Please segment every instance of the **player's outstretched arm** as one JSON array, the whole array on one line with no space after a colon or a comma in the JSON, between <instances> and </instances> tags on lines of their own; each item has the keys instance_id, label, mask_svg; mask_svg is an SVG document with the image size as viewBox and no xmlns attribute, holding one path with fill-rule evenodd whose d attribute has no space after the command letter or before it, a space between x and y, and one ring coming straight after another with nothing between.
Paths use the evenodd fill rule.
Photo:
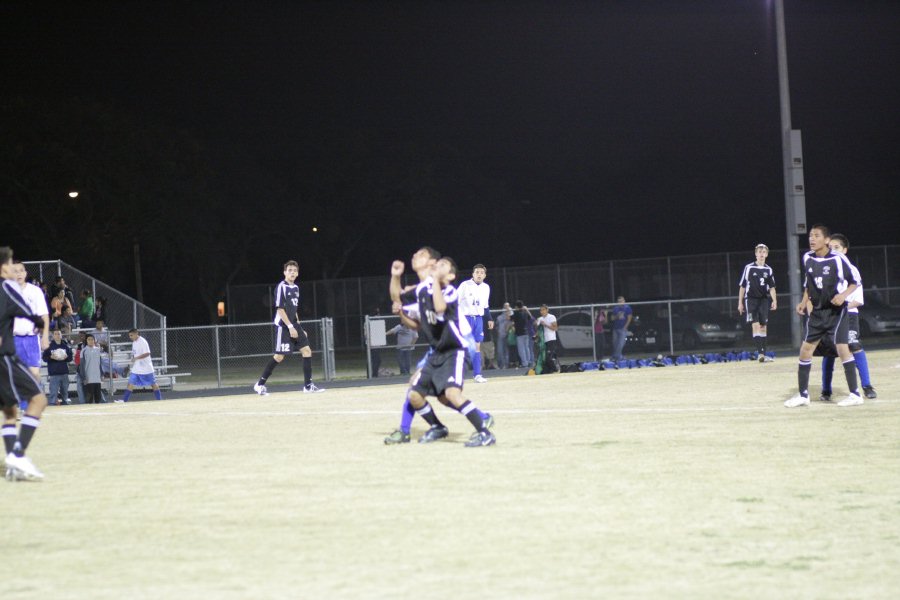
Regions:
<instances>
[{"instance_id":1,"label":"player's outstretched arm","mask_svg":"<svg viewBox=\"0 0 900 600\"><path fill-rule=\"evenodd\" d=\"M391 277L389 285L389 291L392 302L400 302L400 296L402 292L402 288L400 279L405 269L405 266L403 262L399 260L394 260L390 268Z\"/></svg>"}]
</instances>

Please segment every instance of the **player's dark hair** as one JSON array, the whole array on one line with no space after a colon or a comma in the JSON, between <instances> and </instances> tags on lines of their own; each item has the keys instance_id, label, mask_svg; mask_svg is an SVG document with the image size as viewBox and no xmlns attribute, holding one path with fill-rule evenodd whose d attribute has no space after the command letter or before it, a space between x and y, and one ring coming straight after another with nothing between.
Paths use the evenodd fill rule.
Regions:
<instances>
[{"instance_id":1,"label":"player's dark hair","mask_svg":"<svg viewBox=\"0 0 900 600\"><path fill-rule=\"evenodd\" d=\"M437 260L441 258L441 253L435 249L429 246L424 246L420 249L426 251L432 259Z\"/></svg>"},{"instance_id":2,"label":"player's dark hair","mask_svg":"<svg viewBox=\"0 0 900 600\"><path fill-rule=\"evenodd\" d=\"M134 333L139 333L137 329L135 328L133 328L128 331L129 334Z\"/></svg>"},{"instance_id":3,"label":"player's dark hair","mask_svg":"<svg viewBox=\"0 0 900 600\"><path fill-rule=\"evenodd\" d=\"M287 270L288 266L292 266L296 267L299 271L299 265L297 261L293 260L290 260L285 263L284 262L283 270Z\"/></svg>"},{"instance_id":4,"label":"player's dark hair","mask_svg":"<svg viewBox=\"0 0 900 600\"><path fill-rule=\"evenodd\" d=\"M448 262L451 266L451 273L455 275L456 273L457 275L457 266L455 262L451 257L447 256L444 256L440 258L440 260L444 260Z\"/></svg>"},{"instance_id":5,"label":"player's dark hair","mask_svg":"<svg viewBox=\"0 0 900 600\"><path fill-rule=\"evenodd\" d=\"M815 224L810 228L810 232L817 229L821 232L824 237L829 238L831 237L831 233L830 229L826 226L822 224Z\"/></svg>"},{"instance_id":6,"label":"player's dark hair","mask_svg":"<svg viewBox=\"0 0 900 600\"><path fill-rule=\"evenodd\" d=\"M839 233L835 233L830 236L830 240L835 240L839 242L841 246L849 250L849 242L846 236Z\"/></svg>"},{"instance_id":7,"label":"player's dark hair","mask_svg":"<svg viewBox=\"0 0 900 600\"><path fill-rule=\"evenodd\" d=\"M0 264L5 264L11 261L13 257L13 249L7 246L2 246L4 247L0 247Z\"/></svg>"},{"instance_id":8,"label":"player's dark hair","mask_svg":"<svg viewBox=\"0 0 900 600\"><path fill-rule=\"evenodd\" d=\"M478 269L482 269L486 271L486 267L483 264L479 263L477 264L475 264L472 270L473 270L473 272Z\"/></svg>"},{"instance_id":9,"label":"player's dark hair","mask_svg":"<svg viewBox=\"0 0 900 600\"><path fill-rule=\"evenodd\" d=\"M95 336L89 333L85 336L85 341L87 341L89 339L94 339L96 342Z\"/></svg>"}]
</instances>

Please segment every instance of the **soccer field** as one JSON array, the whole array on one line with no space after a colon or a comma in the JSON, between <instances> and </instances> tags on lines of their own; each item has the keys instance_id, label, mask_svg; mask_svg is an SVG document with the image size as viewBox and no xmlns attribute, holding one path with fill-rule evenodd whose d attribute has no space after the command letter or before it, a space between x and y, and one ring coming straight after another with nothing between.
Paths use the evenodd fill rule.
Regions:
<instances>
[{"instance_id":1,"label":"soccer field","mask_svg":"<svg viewBox=\"0 0 900 600\"><path fill-rule=\"evenodd\" d=\"M332 389L323 394L247 395L48 409L29 454L46 475L44 483L1 483L8 513L3 544L11 574L3 598L394 598L398 597L575 598L599 597L760 598L896 598L900 580L900 350L870 352L869 361L880 398L850 409L814 402L810 408L784 409L782 403L796 387L796 359L784 358L768 365L751 362L492 379L485 385L467 385L466 395L496 416L496 447L464 449L471 427L464 418L438 405L436 409L451 431L450 441L386 447L381 441L398 423L404 388L398 385ZM835 398L847 391L842 371L835 372ZM815 366L811 395L818 397L819 366ZM416 419L414 437L426 428Z\"/></svg>"}]
</instances>

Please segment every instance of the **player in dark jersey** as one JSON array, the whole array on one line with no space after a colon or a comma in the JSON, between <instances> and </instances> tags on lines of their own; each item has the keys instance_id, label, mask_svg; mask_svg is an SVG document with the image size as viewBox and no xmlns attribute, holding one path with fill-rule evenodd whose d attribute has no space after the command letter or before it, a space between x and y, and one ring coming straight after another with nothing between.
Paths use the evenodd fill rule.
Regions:
<instances>
[{"instance_id":1,"label":"player in dark jersey","mask_svg":"<svg viewBox=\"0 0 900 600\"><path fill-rule=\"evenodd\" d=\"M739 284L738 307L739 314L746 315L747 322L752 323L752 332L758 355L759 362L771 362L772 358L766 355L768 311L777 309L777 300L773 270L765 263L769 250L765 244L760 243L756 246L755 251L756 260L744 267Z\"/></svg>"},{"instance_id":2,"label":"player in dark jersey","mask_svg":"<svg viewBox=\"0 0 900 600\"><path fill-rule=\"evenodd\" d=\"M848 307L848 347L853 354L863 392L866 399L877 399L877 393L872 384L868 367L867 356L863 348L860 333L859 313L858 308L864 304L864 295L862 279L857 268L851 262L851 267L858 286L854 292L847 297ZM834 362L837 355L832 342L828 351L822 353L823 357L822 366L822 384L821 401L830 401L832 394L832 382ZM849 242L846 236L839 234L832 234L829 244L832 251L846 256L849 250ZM816 351L817 355L824 344L825 339Z\"/></svg>"},{"instance_id":3,"label":"player in dark jersey","mask_svg":"<svg viewBox=\"0 0 900 600\"><path fill-rule=\"evenodd\" d=\"M803 298L796 308L797 313L806 316L805 336L799 353L798 380L799 393L783 404L789 408L809 405L808 385L813 353L823 337L833 335L837 352L842 361L850 393L847 398L838 403L839 406L852 406L862 404L863 400L859 393L855 361L848 344L849 338L847 311L847 299L858 286L852 267L844 255L832 252L829 246L830 230L823 225L817 224L810 229L809 238L810 251L803 258L803 268L805 273Z\"/></svg>"},{"instance_id":4,"label":"player in dark jersey","mask_svg":"<svg viewBox=\"0 0 900 600\"><path fill-rule=\"evenodd\" d=\"M385 439L386 445L409 442L409 427L413 414L419 414L431 427L418 442L426 443L447 437L448 431L424 397L431 395L466 416L477 430L465 445L469 447L492 445L496 440L488 429L493 421L490 415L482 412L471 402L462 398L463 373L467 351L471 343L467 321L459 314L458 293L450 283L456 276L456 266L450 258L437 259L438 253L431 248L425 247L413 254L412 264L421 281L415 290L415 306L401 306L401 292L399 278L403 271L403 263L396 260L392 266L391 294L394 310L404 324L419 331L429 343L430 350L411 379L400 428Z\"/></svg>"},{"instance_id":5,"label":"player in dark jersey","mask_svg":"<svg viewBox=\"0 0 900 600\"><path fill-rule=\"evenodd\" d=\"M299 299L299 286L294 283L299 273L299 266L296 261L290 260L284 264L284 280L277 285L275 296L275 305L276 313L273 323L276 327L275 338L275 348L273 357L267 365L258 381L252 388L260 395L269 395L265 384L275 368L283 361L285 356L298 349L302 357L304 376L303 393L315 393L325 391L312 383L312 353L307 335L300 325L298 317Z\"/></svg>"},{"instance_id":6,"label":"player in dark jersey","mask_svg":"<svg viewBox=\"0 0 900 600\"><path fill-rule=\"evenodd\" d=\"M40 481L45 477L25 454L39 424L42 413L47 404L47 399L34 377L17 356L12 326L16 317L28 318L42 327L43 317L33 314L27 303L19 293L19 285L15 282L12 264L13 251L7 247L1 247L0 252L0 319L0 405L3 411L2 435L5 448L5 479L12 481ZM16 426L18 407L23 400L28 403L17 433Z\"/></svg>"}]
</instances>

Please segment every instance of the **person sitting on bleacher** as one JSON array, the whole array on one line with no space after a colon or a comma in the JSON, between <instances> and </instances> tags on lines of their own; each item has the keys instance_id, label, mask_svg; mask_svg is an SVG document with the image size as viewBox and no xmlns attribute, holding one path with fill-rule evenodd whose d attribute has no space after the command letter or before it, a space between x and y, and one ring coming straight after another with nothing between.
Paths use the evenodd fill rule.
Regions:
<instances>
[{"instance_id":1,"label":"person sitting on bleacher","mask_svg":"<svg viewBox=\"0 0 900 600\"><path fill-rule=\"evenodd\" d=\"M50 299L50 318L54 323L63 315L62 310L64 307L68 307L71 314L72 310L72 306L65 294L65 289L59 288L54 296Z\"/></svg>"},{"instance_id":2,"label":"person sitting on bleacher","mask_svg":"<svg viewBox=\"0 0 900 600\"><path fill-rule=\"evenodd\" d=\"M89 328L94 326L94 322L93 317L95 308L92 294L90 290L86 289L81 292L81 303L78 309L78 313L79 327L84 328Z\"/></svg>"},{"instance_id":3,"label":"person sitting on bleacher","mask_svg":"<svg viewBox=\"0 0 900 600\"><path fill-rule=\"evenodd\" d=\"M61 330L68 330L63 333L71 333L71 330L77 328L77 322L71 310L68 306L63 306L61 316L57 320L57 328Z\"/></svg>"},{"instance_id":4,"label":"person sitting on bleacher","mask_svg":"<svg viewBox=\"0 0 900 600\"><path fill-rule=\"evenodd\" d=\"M42 357L48 366L49 389L48 404L70 404L68 397L69 376L68 365L73 359L73 351L63 338L60 329L53 329L49 347L43 351Z\"/></svg>"}]
</instances>

